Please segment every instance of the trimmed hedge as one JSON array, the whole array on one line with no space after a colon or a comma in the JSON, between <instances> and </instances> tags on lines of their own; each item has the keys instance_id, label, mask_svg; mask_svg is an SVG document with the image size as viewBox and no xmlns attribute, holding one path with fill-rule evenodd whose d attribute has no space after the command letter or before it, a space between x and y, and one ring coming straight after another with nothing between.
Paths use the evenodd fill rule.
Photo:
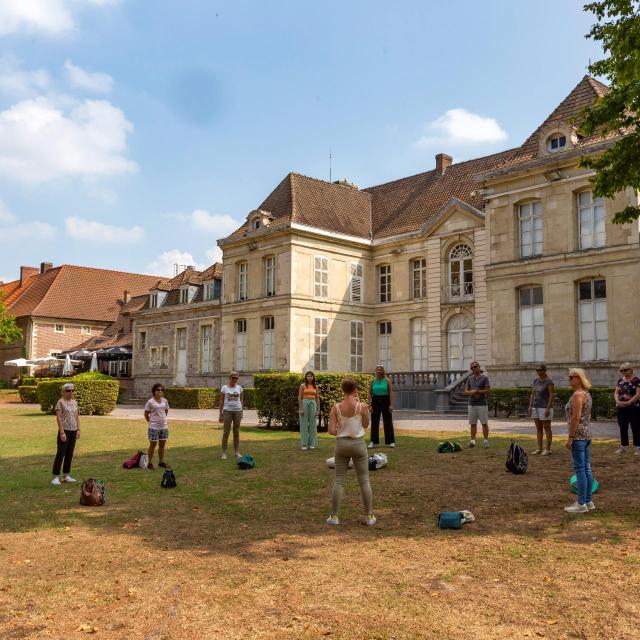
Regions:
<instances>
[{"instance_id":1,"label":"trimmed hedge","mask_svg":"<svg viewBox=\"0 0 640 640\"><path fill-rule=\"evenodd\" d=\"M166 397L170 407L178 409L212 409L217 406L219 391L217 388L189 388L177 387L175 388L165 388L164 396Z\"/></svg>"},{"instance_id":2,"label":"trimmed hedge","mask_svg":"<svg viewBox=\"0 0 640 640\"><path fill-rule=\"evenodd\" d=\"M243 407L246 409L255 409L255 388L243 388Z\"/></svg>"},{"instance_id":3,"label":"trimmed hedge","mask_svg":"<svg viewBox=\"0 0 640 640\"><path fill-rule=\"evenodd\" d=\"M508 417L512 415L522 415L527 413L531 388L492 388L488 401L489 407L494 411L494 415L503 414ZM613 388L594 387L589 391L593 399L592 418L602 417L611 418L615 416L616 412ZM556 418L564 416L564 408L572 394L572 389L568 387L555 387L554 406Z\"/></svg>"},{"instance_id":4,"label":"trimmed hedge","mask_svg":"<svg viewBox=\"0 0 640 640\"><path fill-rule=\"evenodd\" d=\"M259 420L269 428L274 427L294 431L299 429L299 418L298 397L299 387L303 380L303 374L258 374L254 375L255 393L255 402ZM341 386L342 379L346 376L352 377L358 383L361 398L366 399L368 385L373 376L367 374L317 373L316 378L320 396L320 408L322 424L327 429L330 410L334 403L340 401L343 397Z\"/></svg>"},{"instance_id":5,"label":"trimmed hedge","mask_svg":"<svg viewBox=\"0 0 640 640\"><path fill-rule=\"evenodd\" d=\"M75 389L75 398L78 403L79 415L107 415L115 408L119 389L119 384L116 379L106 376L107 379L83 378L76 376L72 378L53 379L38 383L37 396L43 412L54 413L57 401L62 395L62 387L65 383L73 382Z\"/></svg>"},{"instance_id":6,"label":"trimmed hedge","mask_svg":"<svg viewBox=\"0 0 640 640\"><path fill-rule=\"evenodd\" d=\"M28 403L33 404L38 403L37 385L21 385L18 387L18 391L21 403Z\"/></svg>"}]
</instances>

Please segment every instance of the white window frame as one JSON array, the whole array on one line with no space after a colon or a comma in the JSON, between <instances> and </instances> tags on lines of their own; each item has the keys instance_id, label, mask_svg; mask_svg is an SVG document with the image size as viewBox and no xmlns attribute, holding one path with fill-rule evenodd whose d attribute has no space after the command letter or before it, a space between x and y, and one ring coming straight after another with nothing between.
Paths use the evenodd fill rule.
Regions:
<instances>
[{"instance_id":1,"label":"white window frame","mask_svg":"<svg viewBox=\"0 0 640 640\"><path fill-rule=\"evenodd\" d=\"M542 246L543 242L542 227L542 205L540 201L534 201L518 205L519 238L520 258L527 258L542 255Z\"/></svg>"},{"instance_id":2,"label":"white window frame","mask_svg":"<svg viewBox=\"0 0 640 640\"><path fill-rule=\"evenodd\" d=\"M385 303L392 301L391 291L392 281L392 268L390 264L378 265L378 283L379 303Z\"/></svg>"},{"instance_id":3,"label":"white window frame","mask_svg":"<svg viewBox=\"0 0 640 640\"><path fill-rule=\"evenodd\" d=\"M314 317L314 370L319 371L328 371L328 318L324 317Z\"/></svg>"},{"instance_id":4,"label":"white window frame","mask_svg":"<svg viewBox=\"0 0 640 640\"><path fill-rule=\"evenodd\" d=\"M92 333L92 329L91 326L87 325L83 325L81 329L81 334L84 335L89 335L89 337Z\"/></svg>"},{"instance_id":5,"label":"white window frame","mask_svg":"<svg viewBox=\"0 0 640 640\"><path fill-rule=\"evenodd\" d=\"M580 358L581 362L598 361L607 361L609 357L608 350L608 315L606 291L606 281L603 277L578 283L578 317L580 348ZM595 283L604 282L605 296L596 298L595 293ZM581 286L589 282L591 298L587 299L581 299Z\"/></svg>"},{"instance_id":6,"label":"white window frame","mask_svg":"<svg viewBox=\"0 0 640 640\"><path fill-rule=\"evenodd\" d=\"M236 366L235 367L237 371L243 371L247 369L247 319L237 319L235 323L236 344L235 353Z\"/></svg>"},{"instance_id":7,"label":"white window frame","mask_svg":"<svg viewBox=\"0 0 640 640\"><path fill-rule=\"evenodd\" d=\"M265 294L268 298L276 295L276 266L275 255L265 257Z\"/></svg>"},{"instance_id":8,"label":"white window frame","mask_svg":"<svg viewBox=\"0 0 640 640\"><path fill-rule=\"evenodd\" d=\"M65 325L61 323L55 323L54 326L54 333L60 334L64 334L65 332Z\"/></svg>"},{"instance_id":9,"label":"white window frame","mask_svg":"<svg viewBox=\"0 0 640 640\"><path fill-rule=\"evenodd\" d=\"M263 319L263 370L275 369L275 320L273 316L265 316Z\"/></svg>"},{"instance_id":10,"label":"white window frame","mask_svg":"<svg viewBox=\"0 0 640 640\"><path fill-rule=\"evenodd\" d=\"M413 318L411 321L411 359L413 371L425 371L428 367L428 346L427 323L426 318Z\"/></svg>"},{"instance_id":11,"label":"white window frame","mask_svg":"<svg viewBox=\"0 0 640 640\"><path fill-rule=\"evenodd\" d=\"M207 282L204 287L204 301L210 301L214 299L215 293L215 282Z\"/></svg>"},{"instance_id":12,"label":"white window frame","mask_svg":"<svg viewBox=\"0 0 640 640\"><path fill-rule=\"evenodd\" d=\"M363 371L364 357L364 322L360 320L350 320L350 371L354 373L360 373Z\"/></svg>"},{"instance_id":13,"label":"white window frame","mask_svg":"<svg viewBox=\"0 0 640 640\"><path fill-rule=\"evenodd\" d=\"M411 269L412 279L411 286L413 299L426 299L427 295L427 265L425 257L411 259Z\"/></svg>"},{"instance_id":14,"label":"white window frame","mask_svg":"<svg viewBox=\"0 0 640 640\"><path fill-rule=\"evenodd\" d=\"M473 299L474 289L473 258L473 253L470 247L465 243L460 243L453 247L449 254L449 299L452 301L468 300Z\"/></svg>"},{"instance_id":15,"label":"white window frame","mask_svg":"<svg viewBox=\"0 0 640 640\"><path fill-rule=\"evenodd\" d=\"M213 372L212 362L213 350L213 325L208 324L206 325L201 325L200 330L201 335L200 338L201 347L200 354L200 371L204 374Z\"/></svg>"},{"instance_id":16,"label":"white window frame","mask_svg":"<svg viewBox=\"0 0 640 640\"><path fill-rule=\"evenodd\" d=\"M328 279L329 275L328 270L328 257L321 255L316 255L314 258L314 298L319 299L328 299Z\"/></svg>"},{"instance_id":17,"label":"white window frame","mask_svg":"<svg viewBox=\"0 0 640 640\"><path fill-rule=\"evenodd\" d=\"M350 263L349 294L351 303L358 303L363 302L363 292L362 288L363 282L363 263L355 262Z\"/></svg>"},{"instance_id":18,"label":"white window frame","mask_svg":"<svg viewBox=\"0 0 640 640\"><path fill-rule=\"evenodd\" d=\"M157 292L154 292L150 293L149 303L149 307L152 308L158 308L158 294Z\"/></svg>"},{"instance_id":19,"label":"white window frame","mask_svg":"<svg viewBox=\"0 0 640 640\"><path fill-rule=\"evenodd\" d=\"M188 286L186 287L182 287L180 288L179 297L179 304L187 304L189 301L189 290Z\"/></svg>"},{"instance_id":20,"label":"white window frame","mask_svg":"<svg viewBox=\"0 0 640 640\"><path fill-rule=\"evenodd\" d=\"M530 286L518 289L519 322L520 332L520 362L525 363L537 362L535 363L545 362L544 318L544 302L542 286Z\"/></svg>"},{"instance_id":21,"label":"white window frame","mask_svg":"<svg viewBox=\"0 0 640 640\"><path fill-rule=\"evenodd\" d=\"M392 322L388 321L382 321L377 324L378 334L378 363L384 367L386 371L392 371Z\"/></svg>"},{"instance_id":22,"label":"white window frame","mask_svg":"<svg viewBox=\"0 0 640 640\"><path fill-rule=\"evenodd\" d=\"M566 148L567 139L565 134L555 134L548 138L547 143L547 147L548 151L552 153L556 153ZM553 145L554 141L559 141L555 147Z\"/></svg>"},{"instance_id":23,"label":"white window frame","mask_svg":"<svg viewBox=\"0 0 640 640\"><path fill-rule=\"evenodd\" d=\"M578 221L579 249L583 249L600 248L606 246L606 238L605 207L603 198L598 198L594 199L592 191L580 191L577 195Z\"/></svg>"},{"instance_id":24,"label":"white window frame","mask_svg":"<svg viewBox=\"0 0 640 640\"><path fill-rule=\"evenodd\" d=\"M238 264L238 300L243 301L247 300L248 296L248 262L244 261L239 263Z\"/></svg>"}]
</instances>

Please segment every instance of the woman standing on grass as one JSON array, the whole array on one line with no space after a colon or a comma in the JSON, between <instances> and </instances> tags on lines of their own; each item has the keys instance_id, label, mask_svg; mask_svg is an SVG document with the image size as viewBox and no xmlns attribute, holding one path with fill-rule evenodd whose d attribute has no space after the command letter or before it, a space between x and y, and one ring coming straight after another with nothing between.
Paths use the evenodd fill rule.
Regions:
<instances>
[{"instance_id":1,"label":"woman standing on grass","mask_svg":"<svg viewBox=\"0 0 640 640\"><path fill-rule=\"evenodd\" d=\"M300 432L301 450L314 449L317 447L317 423L316 418L320 413L320 403L319 392L317 388L315 376L312 371L308 371L305 375L304 382L299 386L298 402L300 418Z\"/></svg>"},{"instance_id":2,"label":"woman standing on grass","mask_svg":"<svg viewBox=\"0 0 640 640\"><path fill-rule=\"evenodd\" d=\"M370 486L367 449L364 438L365 430L369 424L369 408L358 400L356 382L351 378L347 377L342 380L342 389L344 393L344 399L332 407L329 422L329 433L336 436L335 461L335 480L332 496L332 507L331 514L326 522L331 525L339 525L339 513L349 461L353 460L360 489L365 512L365 524L369 526L375 525L376 519L372 512L372 492Z\"/></svg>"},{"instance_id":3,"label":"woman standing on grass","mask_svg":"<svg viewBox=\"0 0 640 640\"><path fill-rule=\"evenodd\" d=\"M233 442L235 457L240 458L239 446L240 426L243 415L243 388L238 384L239 376L238 372L232 371L229 375L228 384L223 385L220 391L219 408L219 422L223 424L222 450L221 459L228 459L226 454L231 427L233 424Z\"/></svg>"},{"instance_id":4,"label":"woman standing on grass","mask_svg":"<svg viewBox=\"0 0 640 640\"><path fill-rule=\"evenodd\" d=\"M615 451L616 455L625 453L629 444L628 428L631 427L635 455L640 455L640 379L633 375L633 370L630 362L626 362L621 365L619 370L622 376L618 381L614 392L614 396L617 410L617 419L620 431L620 447Z\"/></svg>"},{"instance_id":5,"label":"woman standing on grass","mask_svg":"<svg viewBox=\"0 0 640 640\"><path fill-rule=\"evenodd\" d=\"M371 408L371 436L369 448L373 448L379 445L379 428L380 418L382 415L385 439L385 444L391 448L395 448L395 440L392 414L393 408L393 393L392 384L386 375L383 365L378 365L375 370L375 375L368 388L368 401Z\"/></svg>"},{"instance_id":6,"label":"woman standing on grass","mask_svg":"<svg viewBox=\"0 0 640 640\"><path fill-rule=\"evenodd\" d=\"M67 383L62 386L62 398L58 400L55 411L58 429L57 444L57 451L53 465L53 478L51 483L56 486L61 484L60 475L61 467L64 474L63 482L77 482L70 475L72 462L76 440L80 437L80 428L77 402L74 397L74 384Z\"/></svg>"},{"instance_id":7,"label":"woman standing on grass","mask_svg":"<svg viewBox=\"0 0 640 640\"><path fill-rule=\"evenodd\" d=\"M169 406L167 399L163 397L164 392L164 388L162 384L156 383L152 388L152 396L145 405L144 414L145 419L148 423L148 437L149 441L147 470L155 470L152 461L156 445L158 443L158 449L159 467L167 467L167 463L164 460L165 447L169 434L167 417Z\"/></svg>"},{"instance_id":8,"label":"woman standing on grass","mask_svg":"<svg viewBox=\"0 0 640 640\"><path fill-rule=\"evenodd\" d=\"M529 414L533 417L536 428L537 436L537 449L531 452L532 455L541 455L546 456L551 454L552 433L551 428L551 422L553 418L553 402L555 390L553 381L547 374L546 365L541 364L536 367L536 372L538 376L533 382L529 400ZM546 446L543 448L543 432L546 437Z\"/></svg>"},{"instance_id":9,"label":"woman standing on grass","mask_svg":"<svg viewBox=\"0 0 640 640\"><path fill-rule=\"evenodd\" d=\"M590 427L592 400L589 390L591 385L584 370L579 368L572 368L569 372L569 380L573 393L565 408L568 424L568 435L566 446L572 453L573 466L577 477L578 497L576 503L564 508L567 513L584 513L595 508L592 498L593 479L590 458L590 449L592 438Z\"/></svg>"}]
</instances>

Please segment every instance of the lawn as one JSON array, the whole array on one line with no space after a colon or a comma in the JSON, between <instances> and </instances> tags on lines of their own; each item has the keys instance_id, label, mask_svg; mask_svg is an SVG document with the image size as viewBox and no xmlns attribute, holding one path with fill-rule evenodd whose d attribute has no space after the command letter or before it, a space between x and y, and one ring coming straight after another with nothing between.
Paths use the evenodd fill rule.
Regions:
<instances>
[{"instance_id":1,"label":"lawn","mask_svg":"<svg viewBox=\"0 0 640 640\"><path fill-rule=\"evenodd\" d=\"M615 457L613 442L594 444L593 466L602 488L594 499L599 509L587 515L569 516L561 508L571 501L567 480L571 473L569 455L558 442L552 457L531 459L529 473L517 477L503 470L508 439L493 438L491 450L476 449L448 455L435 453L440 434L402 435L386 469L371 473L377 526L370 529L359 524L361 509L355 480L350 472L340 528L326 525L333 474L323 463L332 453L332 438L322 435L318 451L300 453L295 434L248 429L242 431L242 448L258 460L255 470L238 471L232 461L218 458L221 430L217 424L172 423L167 459L177 473L177 489L160 489L160 471L123 470L120 463L146 442L144 422L84 417L74 468L77 478L95 477L106 480L108 504L101 508L79 507L79 486L52 487L49 483L55 444L54 418L22 408L0 409L0 567L0 638L82 638L94 630L96 637L155 640L227 638L444 639L543 638L638 639L640 576L640 526L639 504L640 456ZM439 531L434 524L439 510L470 509L477 519L460 531ZM532 439L517 438L529 449Z\"/></svg>"}]
</instances>

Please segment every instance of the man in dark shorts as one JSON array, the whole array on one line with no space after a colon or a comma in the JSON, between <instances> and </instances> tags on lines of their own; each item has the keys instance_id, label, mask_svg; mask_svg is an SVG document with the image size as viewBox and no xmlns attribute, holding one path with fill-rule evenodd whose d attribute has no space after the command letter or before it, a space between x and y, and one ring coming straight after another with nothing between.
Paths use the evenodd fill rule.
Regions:
<instances>
[{"instance_id":1,"label":"man in dark shorts","mask_svg":"<svg viewBox=\"0 0 640 640\"><path fill-rule=\"evenodd\" d=\"M473 374L466 379L464 393L469 399L468 410L468 414L470 429L470 439L467 446L471 448L475 447L475 439L477 431L477 422L480 421L482 425L483 437L483 447L488 449L489 445L488 408L487 397L490 391L490 385L488 377L482 373L478 362L475 361L469 366Z\"/></svg>"}]
</instances>

